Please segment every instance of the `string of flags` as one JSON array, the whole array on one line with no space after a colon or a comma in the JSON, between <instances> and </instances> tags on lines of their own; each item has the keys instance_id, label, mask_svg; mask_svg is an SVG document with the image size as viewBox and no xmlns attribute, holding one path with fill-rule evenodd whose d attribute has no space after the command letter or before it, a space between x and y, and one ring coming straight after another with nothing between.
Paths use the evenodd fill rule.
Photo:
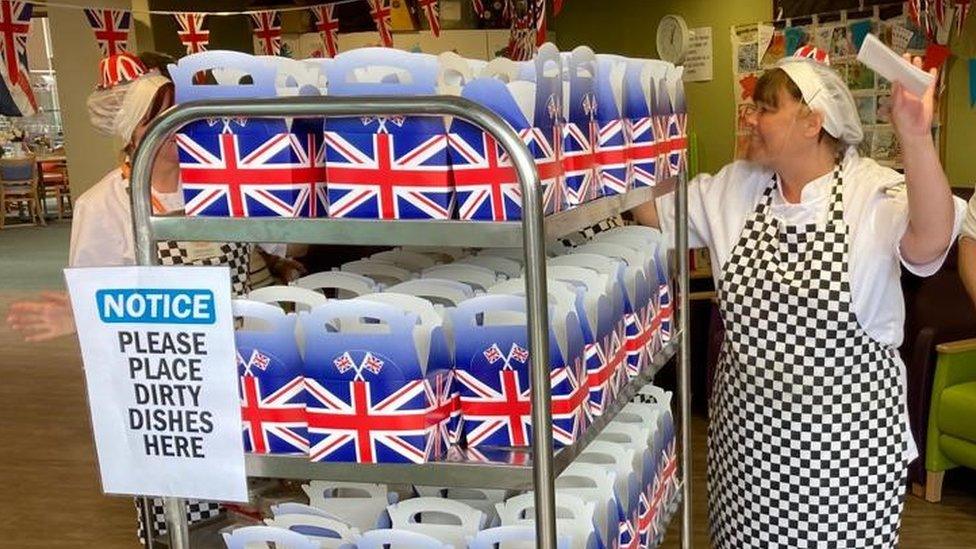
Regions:
<instances>
[{"instance_id":1,"label":"string of flags","mask_svg":"<svg viewBox=\"0 0 976 549\"><path fill-rule=\"evenodd\" d=\"M12 116L29 116L37 111L36 101L30 86L26 44L35 4L49 8L82 9L103 57L108 58L127 52L129 36L132 26L132 11L99 7L86 7L49 1L31 2L20 0L0 0L0 114ZM312 15L315 28L322 40L324 54L333 57L339 52L340 21L335 9L339 5L365 1L383 45L391 48L393 44L391 0L338 0L324 4L268 10L197 12L148 10L150 14L173 16L178 26L177 34L188 55L208 50L211 34L206 28L206 21L214 16L249 15L253 33L260 55L282 55L282 12L308 10ZM485 0L470 0L475 13L482 18L488 18L493 10L512 26L507 55L516 60L531 59L538 46L546 41L547 23L547 0L493 0L487 8ZM439 0L413 0L414 8L425 18L433 36L440 36L441 26ZM553 14L559 14L566 0L553 0Z\"/></svg>"}]
</instances>

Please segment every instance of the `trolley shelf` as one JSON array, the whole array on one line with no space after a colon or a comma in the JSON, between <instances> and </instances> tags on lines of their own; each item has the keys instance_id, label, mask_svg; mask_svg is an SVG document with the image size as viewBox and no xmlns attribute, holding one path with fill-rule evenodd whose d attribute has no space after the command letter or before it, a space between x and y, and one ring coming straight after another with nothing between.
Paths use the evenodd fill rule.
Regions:
<instances>
[{"instance_id":1,"label":"trolley shelf","mask_svg":"<svg viewBox=\"0 0 976 549\"><path fill-rule=\"evenodd\" d=\"M156 217L152 219L154 237L161 240L266 242L365 245L429 245L485 248L489 247L510 248L522 248L522 221L496 222L407 220L333 219L253 218L187 217ZM622 195L603 197L568 210L545 217L545 231L547 240L555 239L596 224L609 217L631 209L653 199L653 188L646 187L631 190Z\"/></svg>"},{"instance_id":2,"label":"trolley shelf","mask_svg":"<svg viewBox=\"0 0 976 549\"><path fill-rule=\"evenodd\" d=\"M265 455L251 454L246 455L246 469L248 477L256 477L384 483L390 482L423 485L528 490L532 488L532 466L529 448L505 450L491 450L491 457L497 460L490 462L469 460L462 450L454 449L445 461L417 465L407 464L368 464L325 462L311 462L304 456ZM590 425L579 441L554 452L554 475L561 473L592 440L596 438L606 425L637 392L641 387L653 379L653 375L675 355L681 337L680 332L659 352L653 357L651 371L630 381L618 397L609 411Z\"/></svg>"}]
</instances>

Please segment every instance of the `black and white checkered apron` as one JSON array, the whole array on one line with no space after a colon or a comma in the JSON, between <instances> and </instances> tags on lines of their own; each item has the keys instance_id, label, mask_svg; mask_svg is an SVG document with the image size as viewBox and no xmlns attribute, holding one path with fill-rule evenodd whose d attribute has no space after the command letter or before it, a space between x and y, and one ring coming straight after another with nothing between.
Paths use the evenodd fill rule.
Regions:
<instances>
[{"instance_id":1,"label":"black and white checkered apron","mask_svg":"<svg viewBox=\"0 0 976 549\"><path fill-rule=\"evenodd\" d=\"M894 548L897 544L906 473L902 416L902 388L894 349L871 338L859 324L852 309L848 262L848 230L843 218L842 182L839 166L834 173L828 222L822 229L816 225L782 226L769 210L776 184L774 179L745 225L718 284L719 301L726 332L710 405L708 477L709 520L714 548Z\"/></svg>"},{"instance_id":2,"label":"black and white checkered apron","mask_svg":"<svg viewBox=\"0 0 976 549\"><path fill-rule=\"evenodd\" d=\"M217 255L191 261L189 250L179 242L171 241L157 242L160 265L183 265L214 266L227 265L230 269L233 296L245 296L250 290L248 278L250 258L252 246L245 243L221 243ZM143 509L144 499L148 502L151 524L155 536L165 535L167 531L162 498L136 498L135 502L137 510L139 539L142 544L146 545L146 517ZM188 523L195 523L215 517L221 512L220 503L197 500L187 500L186 504Z\"/></svg>"}]
</instances>

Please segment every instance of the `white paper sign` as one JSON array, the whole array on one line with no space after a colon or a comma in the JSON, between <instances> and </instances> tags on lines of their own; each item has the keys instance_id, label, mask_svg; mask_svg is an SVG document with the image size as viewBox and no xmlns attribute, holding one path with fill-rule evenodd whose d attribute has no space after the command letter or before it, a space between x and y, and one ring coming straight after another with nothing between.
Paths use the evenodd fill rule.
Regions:
<instances>
[{"instance_id":1,"label":"white paper sign","mask_svg":"<svg viewBox=\"0 0 976 549\"><path fill-rule=\"evenodd\" d=\"M709 81L713 79L713 61L712 30L710 26L700 28L690 29L690 38L689 47L685 57L683 80L687 82Z\"/></svg>"},{"instance_id":2,"label":"white paper sign","mask_svg":"<svg viewBox=\"0 0 976 549\"><path fill-rule=\"evenodd\" d=\"M65 270L84 361L90 407L103 488L106 493L178 497L244 502L247 498L230 284L227 267L114 267Z\"/></svg>"}]
</instances>

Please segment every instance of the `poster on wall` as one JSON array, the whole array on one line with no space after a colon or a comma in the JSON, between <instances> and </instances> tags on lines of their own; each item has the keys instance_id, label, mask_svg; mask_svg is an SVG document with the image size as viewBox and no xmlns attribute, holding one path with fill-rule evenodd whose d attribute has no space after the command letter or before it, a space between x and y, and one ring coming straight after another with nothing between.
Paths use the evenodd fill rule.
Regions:
<instances>
[{"instance_id":1,"label":"poster on wall","mask_svg":"<svg viewBox=\"0 0 976 549\"><path fill-rule=\"evenodd\" d=\"M922 56L930 44L925 32L912 23L904 12L885 18L878 16L849 18L845 11L823 17L823 22L814 17L808 24L798 24L790 20L775 26L763 22L733 27L731 31L734 99L737 107L735 150L735 159L745 158L749 141L749 131L746 122L756 84L763 71L772 67L783 57L791 56L798 48L811 43L829 54L831 66L845 81L854 96L859 116L864 129L864 141L859 147L860 154L874 159L883 165L901 168L901 152L890 121L891 83L878 75L856 60L856 54L867 33L874 33L887 45L897 51ZM934 130L937 140L940 131L937 126Z\"/></svg>"},{"instance_id":2,"label":"poster on wall","mask_svg":"<svg viewBox=\"0 0 976 549\"><path fill-rule=\"evenodd\" d=\"M712 27L690 28L690 40L684 63L683 81L688 82L698 82L709 81L713 79L713 52Z\"/></svg>"}]
</instances>

